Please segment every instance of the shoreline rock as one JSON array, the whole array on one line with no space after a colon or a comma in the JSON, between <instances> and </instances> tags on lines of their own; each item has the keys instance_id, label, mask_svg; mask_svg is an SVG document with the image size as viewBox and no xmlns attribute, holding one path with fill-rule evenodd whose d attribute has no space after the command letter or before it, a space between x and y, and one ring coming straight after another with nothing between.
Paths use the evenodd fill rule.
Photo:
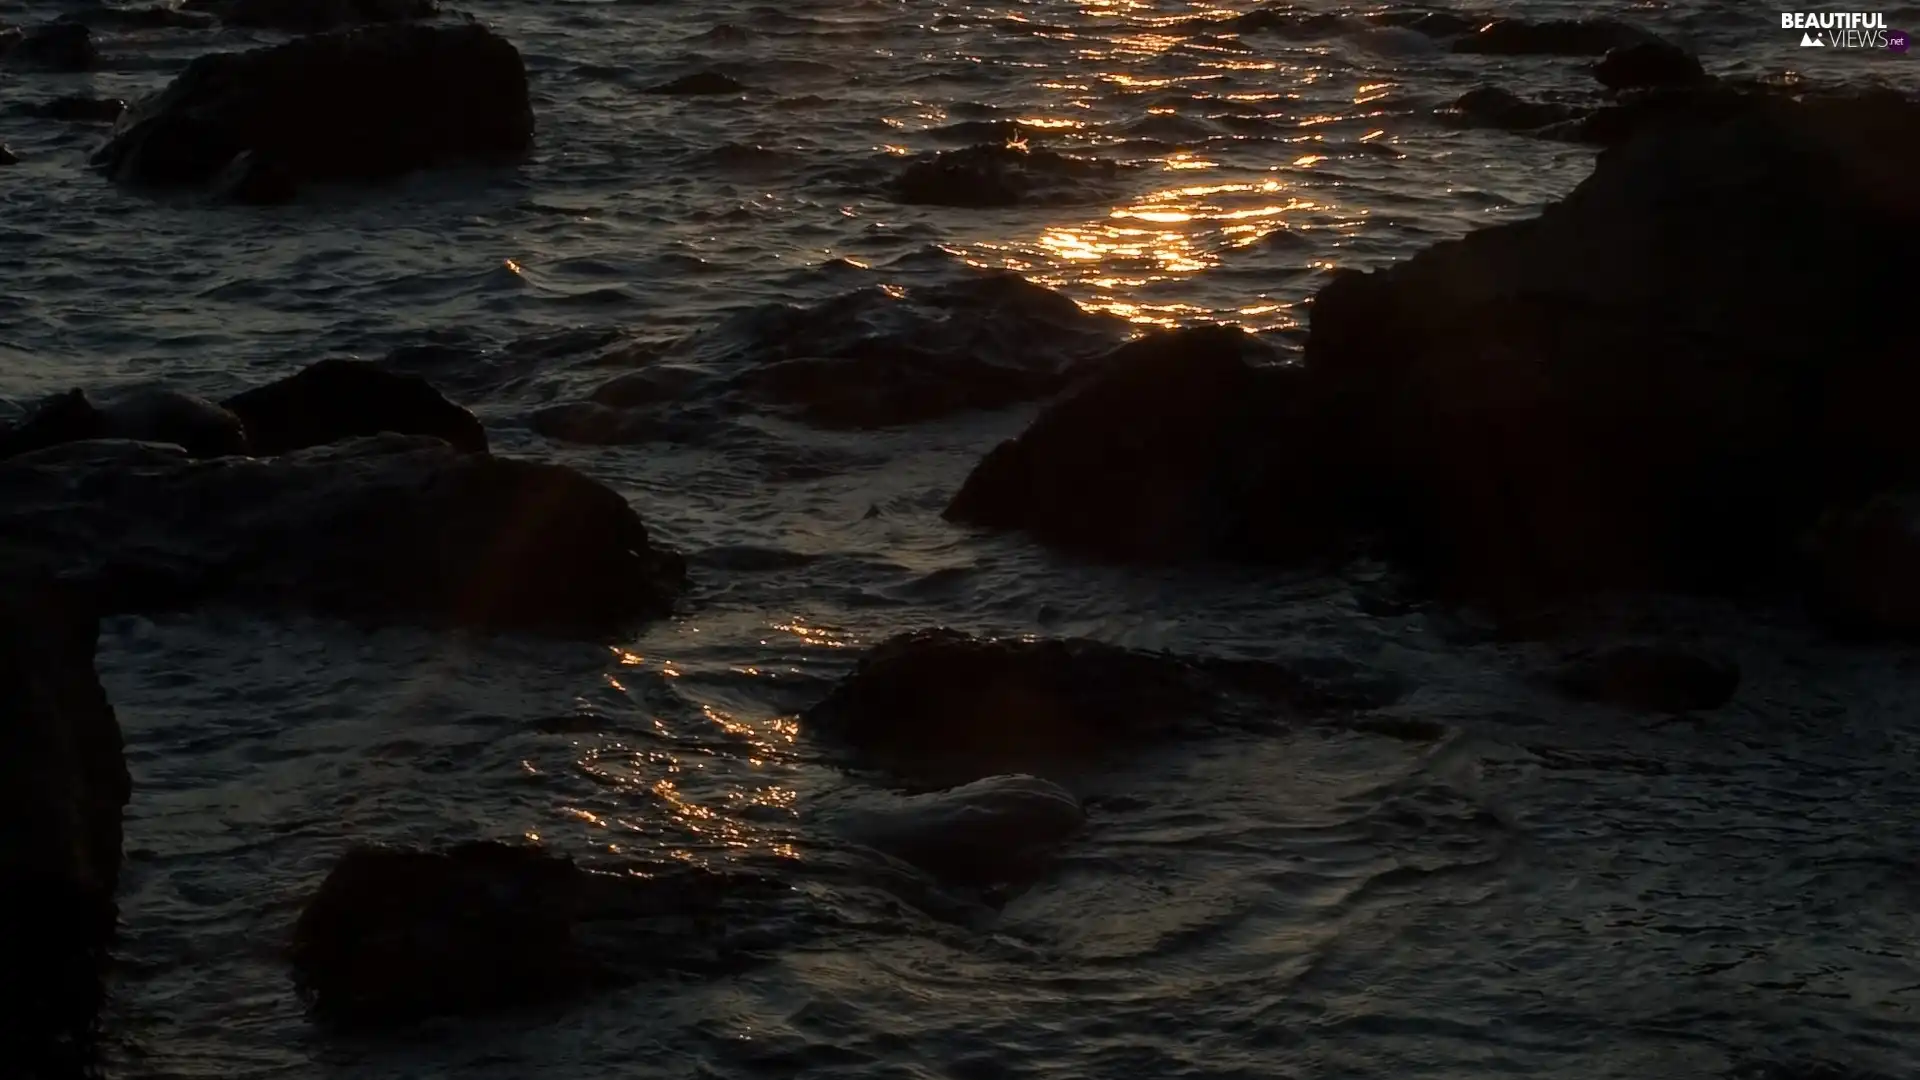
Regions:
<instances>
[{"instance_id":1,"label":"shoreline rock","mask_svg":"<svg viewBox=\"0 0 1920 1080\"><path fill-rule=\"evenodd\" d=\"M275 455L351 439L388 433L434 437L468 453L487 454L490 446L482 423L468 410L450 401L422 377L391 372L374 363L335 358L312 364L291 375L227 398L221 405L243 421L254 454Z\"/></svg>"}]
</instances>

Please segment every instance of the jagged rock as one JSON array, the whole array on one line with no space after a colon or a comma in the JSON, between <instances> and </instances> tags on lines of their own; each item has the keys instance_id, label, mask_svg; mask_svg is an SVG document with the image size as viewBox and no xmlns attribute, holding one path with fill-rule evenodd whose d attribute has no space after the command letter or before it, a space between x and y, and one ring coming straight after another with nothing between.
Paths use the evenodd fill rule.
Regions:
<instances>
[{"instance_id":1,"label":"jagged rock","mask_svg":"<svg viewBox=\"0 0 1920 1080\"><path fill-rule=\"evenodd\" d=\"M124 100L113 98L97 98L90 95L74 94L27 105L26 112L32 116L69 122L109 124L117 120L126 107Z\"/></svg>"},{"instance_id":2,"label":"jagged rock","mask_svg":"<svg viewBox=\"0 0 1920 1080\"><path fill-rule=\"evenodd\" d=\"M1085 826L1086 815L1077 798L1056 784L1027 775L1003 775L940 791L904 796L882 793L870 795L829 815L832 828L849 838L918 867L944 884L975 886L1029 882L1045 871L1061 845Z\"/></svg>"},{"instance_id":3,"label":"jagged rock","mask_svg":"<svg viewBox=\"0 0 1920 1080\"><path fill-rule=\"evenodd\" d=\"M247 453L248 443L240 419L228 410L196 396L161 388L142 388L115 394L103 403L97 403L84 391L77 389L51 398L15 426L0 430L0 460L63 443L115 439L179 445L195 458Z\"/></svg>"},{"instance_id":4,"label":"jagged rock","mask_svg":"<svg viewBox=\"0 0 1920 1080\"><path fill-rule=\"evenodd\" d=\"M1644 711L1674 713L1716 709L1732 699L1741 678L1738 664L1668 647L1638 644L1603 649L1571 660L1554 675L1554 683L1561 692L1578 700L1600 702Z\"/></svg>"},{"instance_id":5,"label":"jagged rock","mask_svg":"<svg viewBox=\"0 0 1920 1080\"><path fill-rule=\"evenodd\" d=\"M112 179L127 184L162 187L209 185L239 166L246 176L275 178L226 183L239 196L281 197L298 183L384 180L418 169L455 164L505 164L520 161L532 146L534 124L523 62L514 46L477 23L454 26L388 25L302 38L272 48L197 57L167 88L135 105L94 160Z\"/></svg>"},{"instance_id":6,"label":"jagged rock","mask_svg":"<svg viewBox=\"0 0 1920 1080\"><path fill-rule=\"evenodd\" d=\"M440 14L437 0L187 0L184 6L190 11L210 13L231 26L305 33L315 33L356 26L430 19Z\"/></svg>"},{"instance_id":7,"label":"jagged rock","mask_svg":"<svg viewBox=\"0 0 1920 1080\"><path fill-rule=\"evenodd\" d=\"M683 868L659 869L651 876L590 870L538 848L477 841L436 852L356 846L337 863L296 922L290 953L297 986L319 1017L346 1025L376 1026L564 1000L661 970L702 970L726 963L725 947L687 919L718 913L734 892L767 892L768 882Z\"/></svg>"},{"instance_id":8,"label":"jagged rock","mask_svg":"<svg viewBox=\"0 0 1920 1080\"><path fill-rule=\"evenodd\" d=\"M0 785L0 1046L10 1074L26 1076L82 1075L100 991L104 950L116 924L115 894L122 853L122 814L131 794L120 729L93 668L98 622L85 596L42 579L14 573L11 559L0 581Z\"/></svg>"},{"instance_id":9,"label":"jagged rock","mask_svg":"<svg viewBox=\"0 0 1920 1080\"><path fill-rule=\"evenodd\" d=\"M1081 386L1049 405L1018 438L1001 444L977 465L943 513L948 520L997 528L1020 528L1051 545L1108 558L1147 560L1237 551L1250 555L1297 551L1302 526L1309 531L1320 521L1307 490L1284 491L1291 481L1311 482L1309 467L1275 451L1293 421L1299 373L1255 364L1277 360L1275 352L1234 326L1152 334L1086 366L1093 373Z\"/></svg>"},{"instance_id":10,"label":"jagged rock","mask_svg":"<svg viewBox=\"0 0 1920 1080\"><path fill-rule=\"evenodd\" d=\"M568 468L463 453L434 438L381 436L264 459L227 457L199 463L152 443L69 443L0 463L0 538L14 558L92 585L108 611L158 610L218 601L269 610L305 610L371 621L399 621L594 636L667 612L685 577L681 558L652 546L641 520L617 493Z\"/></svg>"},{"instance_id":11,"label":"jagged rock","mask_svg":"<svg viewBox=\"0 0 1920 1080\"><path fill-rule=\"evenodd\" d=\"M680 77L666 83L648 88L647 93L666 95L691 96L736 95L745 92L747 87L737 80L723 74L712 72L701 72Z\"/></svg>"},{"instance_id":12,"label":"jagged rock","mask_svg":"<svg viewBox=\"0 0 1920 1080\"><path fill-rule=\"evenodd\" d=\"M1504 55L1603 56L1611 49L1627 47L1655 40L1645 32L1627 24L1607 19L1555 20L1532 22L1521 19L1496 19L1481 27L1477 32L1463 36L1452 43L1455 52Z\"/></svg>"},{"instance_id":13,"label":"jagged rock","mask_svg":"<svg viewBox=\"0 0 1920 1080\"><path fill-rule=\"evenodd\" d=\"M254 454L272 455L380 433L432 436L470 453L488 453L489 445L483 425L470 411L446 399L426 379L393 372L373 363L335 358L315 363L290 376L231 397L221 404L244 423Z\"/></svg>"},{"instance_id":14,"label":"jagged rock","mask_svg":"<svg viewBox=\"0 0 1920 1080\"><path fill-rule=\"evenodd\" d=\"M1115 162L1011 145L982 145L920 157L909 164L891 185L890 194L901 203L970 208L1071 204L1108 197L1122 170Z\"/></svg>"},{"instance_id":15,"label":"jagged rock","mask_svg":"<svg viewBox=\"0 0 1920 1080\"><path fill-rule=\"evenodd\" d=\"M56 22L12 32L0 32L0 63L19 69L64 73L90 71L98 61L98 52L88 27L76 23Z\"/></svg>"},{"instance_id":16,"label":"jagged rock","mask_svg":"<svg viewBox=\"0 0 1920 1080\"><path fill-rule=\"evenodd\" d=\"M1649 40L1610 49L1594 67L1594 75L1605 87L1616 90L1669 86L1689 86L1704 82L1708 78L1698 59L1686 50L1662 41Z\"/></svg>"}]
</instances>

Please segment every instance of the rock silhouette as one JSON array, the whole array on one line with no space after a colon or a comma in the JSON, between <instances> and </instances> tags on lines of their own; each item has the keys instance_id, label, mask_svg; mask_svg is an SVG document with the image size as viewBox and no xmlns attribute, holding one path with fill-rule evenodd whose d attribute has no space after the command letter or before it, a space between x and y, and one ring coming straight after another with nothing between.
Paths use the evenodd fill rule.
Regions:
<instances>
[{"instance_id":1,"label":"rock silhouette","mask_svg":"<svg viewBox=\"0 0 1920 1080\"><path fill-rule=\"evenodd\" d=\"M246 432L239 418L224 408L196 396L161 388L145 388L116 394L100 403L80 389L54 396L13 427L0 430L0 460L67 442L116 439L179 445L192 457L210 457L247 452Z\"/></svg>"},{"instance_id":2,"label":"rock silhouette","mask_svg":"<svg viewBox=\"0 0 1920 1080\"><path fill-rule=\"evenodd\" d=\"M1602 649L1569 661L1555 674L1554 683L1562 693L1578 700L1601 702L1644 711L1676 713L1719 708L1732 698L1740 680L1739 665L1671 647L1637 644Z\"/></svg>"},{"instance_id":3,"label":"rock silhouette","mask_svg":"<svg viewBox=\"0 0 1920 1080\"><path fill-rule=\"evenodd\" d=\"M71 22L56 22L19 30L0 29L0 64L15 69L61 73L74 73L92 70L98 60L98 51L90 30L84 25Z\"/></svg>"},{"instance_id":4,"label":"rock silhouette","mask_svg":"<svg viewBox=\"0 0 1920 1080\"><path fill-rule=\"evenodd\" d=\"M489 445L483 425L471 412L447 399L421 377L395 373L370 362L337 359L318 362L275 382L233 396L221 403L244 423L254 454L279 454L353 438L388 433L433 436L467 452L486 454Z\"/></svg>"}]
</instances>

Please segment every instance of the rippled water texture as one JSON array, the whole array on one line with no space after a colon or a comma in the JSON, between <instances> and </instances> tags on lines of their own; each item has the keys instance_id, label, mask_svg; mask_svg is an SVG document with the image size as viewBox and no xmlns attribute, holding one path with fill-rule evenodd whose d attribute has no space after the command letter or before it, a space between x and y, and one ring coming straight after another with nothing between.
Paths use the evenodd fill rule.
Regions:
<instances>
[{"instance_id":1,"label":"rippled water texture","mask_svg":"<svg viewBox=\"0 0 1920 1080\"><path fill-rule=\"evenodd\" d=\"M567 461L626 491L663 540L690 553L697 585L684 615L617 649L265 621L228 613L108 623L99 662L127 732L135 784L111 1054L124 1077L1299 1077L1898 1077L1919 1073L1920 750L1911 655L1817 646L1803 629L1720 611L1674 613L1746 666L1740 698L1702 722L1667 724L1552 699L1530 679L1550 658L1421 614L1382 614L1363 581L1097 569L945 525L937 514L975 459L1026 419L1018 409L875 433L822 433L763 418L696 445L563 449L525 428L528 409L591 384L531 352L517 380L448 377L505 451ZM1429 111L1484 80L1543 97L1590 90L1577 60L1459 56L1353 18L1305 34L1231 29L1250 4L797 1L781 5L661 3L474 3L527 57L541 132L535 161L515 171L429 175L376 191L325 191L286 209L221 208L118 192L81 167L100 130L28 118L11 106L64 92L138 95L197 53L273 39L229 30L109 35L101 72L77 77L0 73L0 132L24 160L0 175L0 396L155 379L220 393L322 357L435 341L484 346L586 326L664 342L747 305L951 279L971 264L1010 267L1091 307L1144 323L1239 321L1292 344L1327 267L1376 265L1485 223L1531 212L1587 174L1591 150L1437 125ZM1066 634L1243 657L1334 656L1404 679L1413 690L1393 711L1447 726L1437 743L1310 727L1201 739L1092 780L1091 826L1053 873L1001 910L924 915L813 815L871 782L835 771L793 719L870 642L932 623L994 633ZM660 981L571 1008L360 1042L321 1034L305 1020L278 952L297 907L348 843L523 835L568 851L772 866L800 887L760 931L775 960L738 977ZM1499 9L1533 17L1616 14L1697 46L1714 72L1915 81L1920 59L1798 50L1773 11L1736 3L1537 3ZM972 211L895 205L885 188L911 154L1010 140L1119 163L1109 186L1042 206ZM687 99L642 91L702 70L739 79L743 94ZM51 18L58 5L0 0L9 22Z\"/></svg>"}]
</instances>

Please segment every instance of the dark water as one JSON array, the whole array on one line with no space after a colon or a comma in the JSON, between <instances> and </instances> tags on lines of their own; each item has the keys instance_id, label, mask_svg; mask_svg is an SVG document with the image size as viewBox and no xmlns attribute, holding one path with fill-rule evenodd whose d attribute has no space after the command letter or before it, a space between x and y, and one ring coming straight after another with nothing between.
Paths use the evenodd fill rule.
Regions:
<instances>
[{"instance_id":1,"label":"dark water","mask_svg":"<svg viewBox=\"0 0 1920 1080\"><path fill-rule=\"evenodd\" d=\"M695 3L472 4L522 48L532 74L541 145L526 169L419 177L388 190L324 192L287 209L219 208L121 193L81 168L100 131L0 113L22 164L0 172L0 395L160 380L215 394L324 357L434 341L491 347L536 336L495 370L440 373L488 422L499 450L568 462L624 490L665 541L691 554L697 586L684 615L617 649L273 621L220 612L107 625L100 666L128 734L135 784L112 1056L125 1077L1400 1077L1909 1076L1920 1072L1920 736L1909 654L1830 648L1800 627L1739 612L1677 609L1662 617L1744 662L1737 702L1698 723L1668 724L1553 700L1528 678L1551 657L1428 615L1377 615L1350 579L1097 569L945 525L937 513L981 452L1025 422L1022 409L858 435L746 418L710 438L615 449L564 448L528 431L526 415L608 377L576 362L583 346L668 341L756 302L810 303L860 287L915 288L1002 265L1139 325L1233 320L1296 342L1306 299L1329 267L1378 265L1475 226L1529 213L1586 175L1590 150L1437 126L1427 112L1483 80L1546 97L1586 89L1576 60L1456 56L1353 18L1309 34L1222 30L1249 3ZM899 904L818 818L865 784L830 769L791 718L874 640L934 623L1000 634L1066 634L1243 657L1336 656L1412 685L1394 712L1447 726L1437 743L1312 727L1199 740L1102 777L1090 831L1033 890L962 927ZM777 961L738 977L653 983L554 1013L436 1026L394 1043L324 1037L304 1019L277 952L297 907L348 843L522 835L568 850L784 867L800 897L759 929ZM1079 203L983 212L897 206L878 192L907 155L1013 135L1136 167ZM1920 81L1920 59L1798 48L1773 11L1735 3L1566 4L1543 0L1498 8L1536 17L1614 13L1695 45L1718 73ZM108 37L98 74L0 76L6 105L81 90L129 97L160 84L189 56L272 36L173 31ZM745 96L688 100L640 92L679 75L711 69L749 85ZM61 7L0 0L0 18L27 23Z\"/></svg>"}]
</instances>

